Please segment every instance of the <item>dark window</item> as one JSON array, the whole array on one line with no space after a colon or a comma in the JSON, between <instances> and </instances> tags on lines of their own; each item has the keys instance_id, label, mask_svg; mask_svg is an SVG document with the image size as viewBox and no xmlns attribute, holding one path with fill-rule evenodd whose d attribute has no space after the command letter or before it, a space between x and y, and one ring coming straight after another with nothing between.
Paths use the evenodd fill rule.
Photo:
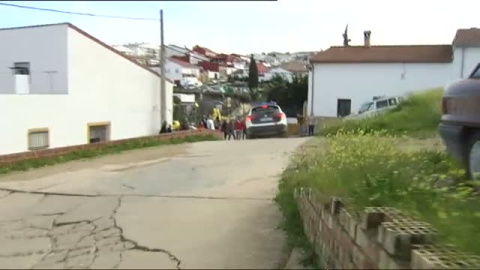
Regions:
<instances>
[{"instance_id":1,"label":"dark window","mask_svg":"<svg viewBox=\"0 0 480 270\"><path fill-rule=\"evenodd\" d=\"M12 68L13 74L18 75L30 75L30 63L28 62L16 62L18 63L14 63L14 67Z\"/></svg>"},{"instance_id":2,"label":"dark window","mask_svg":"<svg viewBox=\"0 0 480 270\"><path fill-rule=\"evenodd\" d=\"M272 112L277 111L280 109L276 106L266 106L265 108L263 107L257 107L252 109L252 114L262 113L267 112Z\"/></svg>"},{"instance_id":3,"label":"dark window","mask_svg":"<svg viewBox=\"0 0 480 270\"><path fill-rule=\"evenodd\" d=\"M343 117L351 114L351 100L349 99L338 99L337 104L337 117Z\"/></svg>"},{"instance_id":4,"label":"dark window","mask_svg":"<svg viewBox=\"0 0 480 270\"><path fill-rule=\"evenodd\" d=\"M480 63L472 73L470 77L470 78L475 79L480 79Z\"/></svg>"},{"instance_id":5,"label":"dark window","mask_svg":"<svg viewBox=\"0 0 480 270\"><path fill-rule=\"evenodd\" d=\"M387 100L384 100L376 102L376 107L377 109L381 109L387 107L388 107L388 102Z\"/></svg>"},{"instance_id":6,"label":"dark window","mask_svg":"<svg viewBox=\"0 0 480 270\"><path fill-rule=\"evenodd\" d=\"M390 100L388 101L390 106L394 106L398 104L397 100L394 98L390 98L392 99L388 99Z\"/></svg>"}]
</instances>

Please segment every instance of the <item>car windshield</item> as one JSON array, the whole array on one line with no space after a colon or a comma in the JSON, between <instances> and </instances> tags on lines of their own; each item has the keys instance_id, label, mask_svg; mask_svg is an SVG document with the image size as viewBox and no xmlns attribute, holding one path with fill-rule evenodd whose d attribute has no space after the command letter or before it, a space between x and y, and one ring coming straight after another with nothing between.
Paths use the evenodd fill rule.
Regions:
<instances>
[{"instance_id":1,"label":"car windshield","mask_svg":"<svg viewBox=\"0 0 480 270\"><path fill-rule=\"evenodd\" d=\"M373 108L373 104L375 103L372 102L369 102L365 103L361 106L359 110L359 114L360 114L367 111L372 109Z\"/></svg>"}]
</instances>

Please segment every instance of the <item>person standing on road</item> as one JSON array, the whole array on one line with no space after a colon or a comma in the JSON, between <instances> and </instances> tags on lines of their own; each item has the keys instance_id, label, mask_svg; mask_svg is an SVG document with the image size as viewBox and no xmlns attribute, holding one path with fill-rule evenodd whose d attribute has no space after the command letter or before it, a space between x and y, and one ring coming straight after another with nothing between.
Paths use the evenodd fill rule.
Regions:
<instances>
[{"instance_id":1,"label":"person standing on road","mask_svg":"<svg viewBox=\"0 0 480 270\"><path fill-rule=\"evenodd\" d=\"M224 134L224 138L226 141L228 133L227 128L227 124L226 120L223 120L221 124L220 129Z\"/></svg>"},{"instance_id":2,"label":"person standing on road","mask_svg":"<svg viewBox=\"0 0 480 270\"><path fill-rule=\"evenodd\" d=\"M246 139L247 135L246 124L246 119L243 119L241 123L242 123L242 139Z\"/></svg>"},{"instance_id":3,"label":"person standing on road","mask_svg":"<svg viewBox=\"0 0 480 270\"><path fill-rule=\"evenodd\" d=\"M313 136L314 134L315 120L313 116L310 116L308 119L308 134L309 136Z\"/></svg>"},{"instance_id":4,"label":"person standing on road","mask_svg":"<svg viewBox=\"0 0 480 270\"><path fill-rule=\"evenodd\" d=\"M207 129L211 130L215 130L215 125L213 119L209 116L207 120L206 119L206 123Z\"/></svg>"},{"instance_id":5,"label":"person standing on road","mask_svg":"<svg viewBox=\"0 0 480 270\"><path fill-rule=\"evenodd\" d=\"M234 131L234 124L232 119L229 119L229 122L227 124L227 128L228 140L229 140L233 137L234 141L236 139Z\"/></svg>"},{"instance_id":6,"label":"person standing on road","mask_svg":"<svg viewBox=\"0 0 480 270\"><path fill-rule=\"evenodd\" d=\"M238 119L236 120L234 128L235 128L235 139L237 140L241 140L242 138L242 133L243 129L242 120L241 122L240 118L236 118Z\"/></svg>"}]
</instances>

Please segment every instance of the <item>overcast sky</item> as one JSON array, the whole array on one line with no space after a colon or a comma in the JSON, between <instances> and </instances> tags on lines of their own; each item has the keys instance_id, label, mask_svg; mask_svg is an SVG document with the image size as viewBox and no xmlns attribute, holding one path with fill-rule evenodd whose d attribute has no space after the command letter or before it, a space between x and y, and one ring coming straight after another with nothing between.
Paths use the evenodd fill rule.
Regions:
<instances>
[{"instance_id":1,"label":"overcast sky","mask_svg":"<svg viewBox=\"0 0 480 270\"><path fill-rule=\"evenodd\" d=\"M64 2L27 2L17 1L9 3L71 11L119 16L155 18L159 18L159 9L164 9L165 25L165 43L191 47L195 45L205 46L217 52L232 53L242 53L278 51L280 52L315 51L342 44L342 34L347 23L349 24L349 34L353 45L363 44L363 30L372 30L371 45L416 44L450 44L458 28L480 27L478 12L480 5L480 0L460 0L456 1L438 0L295 0L279 0L275 2L262 2L258 1L246 2L190 2L178 1L160 2L156 1L146 2L135 1L129 2L82 2L78 1ZM70 22L92 35L109 44L121 44L131 42L146 42L159 43L159 23L155 21L134 21L61 14L0 6L0 27L9 27L66 22Z\"/></svg>"}]
</instances>

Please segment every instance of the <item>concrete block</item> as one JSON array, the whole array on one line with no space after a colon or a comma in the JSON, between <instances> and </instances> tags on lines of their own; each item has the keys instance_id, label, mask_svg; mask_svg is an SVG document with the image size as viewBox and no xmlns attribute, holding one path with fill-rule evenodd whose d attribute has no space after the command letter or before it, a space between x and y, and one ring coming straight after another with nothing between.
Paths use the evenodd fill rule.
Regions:
<instances>
[{"instance_id":1,"label":"concrete block","mask_svg":"<svg viewBox=\"0 0 480 270\"><path fill-rule=\"evenodd\" d=\"M380 250L379 257L378 268L381 269L409 269L410 264L409 261L404 261L397 259L393 257L383 250Z\"/></svg>"},{"instance_id":2,"label":"concrete block","mask_svg":"<svg viewBox=\"0 0 480 270\"><path fill-rule=\"evenodd\" d=\"M414 245L431 243L434 239L437 232L429 225L423 222L407 221L402 222L384 222L380 228L377 240L385 249L390 255L406 260L410 260L411 251Z\"/></svg>"},{"instance_id":3,"label":"concrete block","mask_svg":"<svg viewBox=\"0 0 480 270\"><path fill-rule=\"evenodd\" d=\"M358 246L354 246L352 250L352 261L356 268L360 268L364 263L366 259L366 257Z\"/></svg>"},{"instance_id":4,"label":"concrete block","mask_svg":"<svg viewBox=\"0 0 480 270\"><path fill-rule=\"evenodd\" d=\"M411 267L415 269L480 269L480 256L470 254L457 251L451 246L422 245L420 246L417 245L412 252Z\"/></svg>"}]
</instances>

